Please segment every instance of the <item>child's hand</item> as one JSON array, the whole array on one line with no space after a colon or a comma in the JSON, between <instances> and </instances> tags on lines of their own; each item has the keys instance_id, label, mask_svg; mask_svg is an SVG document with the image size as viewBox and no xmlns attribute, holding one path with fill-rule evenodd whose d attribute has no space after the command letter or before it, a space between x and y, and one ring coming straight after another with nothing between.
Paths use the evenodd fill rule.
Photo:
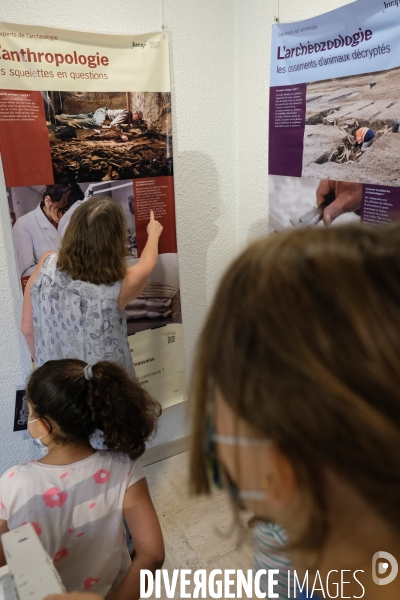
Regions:
<instances>
[{"instance_id":1,"label":"child's hand","mask_svg":"<svg viewBox=\"0 0 400 600\"><path fill-rule=\"evenodd\" d=\"M150 235L154 235L158 237L159 238L160 237L163 230L163 226L154 218L154 213L152 209L150 212L150 220L147 226L147 233L150 237Z\"/></svg>"}]
</instances>

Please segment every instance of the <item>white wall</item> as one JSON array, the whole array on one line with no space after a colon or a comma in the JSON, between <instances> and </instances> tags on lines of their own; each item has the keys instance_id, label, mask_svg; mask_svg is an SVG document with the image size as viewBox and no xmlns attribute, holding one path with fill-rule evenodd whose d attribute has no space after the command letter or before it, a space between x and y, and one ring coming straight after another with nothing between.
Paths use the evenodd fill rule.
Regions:
<instances>
[{"instance_id":1,"label":"white wall","mask_svg":"<svg viewBox=\"0 0 400 600\"><path fill-rule=\"evenodd\" d=\"M279 8L280 21L302 20L346 4L346 0L190 0L164 0L165 24L171 35L171 44L174 158L178 241L187 366L190 371L197 336L208 304L224 267L243 244L267 232L268 186L267 162L270 29ZM24 381L30 370L29 357L18 332L21 298L12 247L4 182L0 181L0 410L0 437L1 441L0 472L8 466L30 457L30 445L11 438L14 386ZM108 33L143 33L160 29L162 24L162 0L116 0L112 3L101 0L57 2L53 0L15 0L0 8L0 20ZM156 444L185 434L188 430L185 406L179 405L165 411Z\"/></svg>"},{"instance_id":2,"label":"white wall","mask_svg":"<svg viewBox=\"0 0 400 600\"><path fill-rule=\"evenodd\" d=\"M234 88L234 16L231 0L164 0L165 24L171 34L172 91L174 129L173 133L177 223L181 284L187 366L191 364L197 334L213 289L223 269L236 250L236 213L234 163L235 159ZM28 442L21 442L12 435L14 385L23 383L30 370L30 360L19 332L21 296L12 246L4 182L0 180L0 438L0 473L9 466L32 457L32 445ZM160 30L162 25L162 0L94 0L59 2L52 0L13 0L0 6L0 21L120 34L143 33ZM179 405L166 410L159 427L157 444L185 434L188 430L186 405Z\"/></svg>"}]
</instances>

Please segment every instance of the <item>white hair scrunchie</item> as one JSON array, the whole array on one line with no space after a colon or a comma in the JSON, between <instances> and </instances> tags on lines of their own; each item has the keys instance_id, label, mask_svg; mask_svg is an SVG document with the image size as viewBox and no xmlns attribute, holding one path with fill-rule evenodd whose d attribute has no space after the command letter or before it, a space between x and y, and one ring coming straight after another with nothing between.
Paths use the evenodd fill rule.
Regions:
<instances>
[{"instance_id":1,"label":"white hair scrunchie","mask_svg":"<svg viewBox=\"0 0 400 600\"><path fill-rule=\"evenodd\" d=\"M84 376L87 381L92 380L93 378L92 366L88 364L84 367Z\"/></svg>"}]
</instances>

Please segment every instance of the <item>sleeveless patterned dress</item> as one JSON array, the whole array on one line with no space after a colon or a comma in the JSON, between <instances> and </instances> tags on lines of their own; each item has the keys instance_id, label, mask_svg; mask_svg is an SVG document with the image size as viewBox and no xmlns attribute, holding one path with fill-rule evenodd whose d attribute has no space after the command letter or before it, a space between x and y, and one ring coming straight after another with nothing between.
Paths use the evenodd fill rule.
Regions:
<instances>
[{"instance_id":1,"label":"sleeveless patterned dress","mask_svg":"<svg viewBox=\"0 0 400 600\"><path fill-rule=\"evenodd\" d=\"M91 364L104 360L115 362L124 367L131 376L136 377L127 337L127 331L125 314L119 309L117 301L121 290L122 281L105 285L98 285L78 280L74 280L67 274L57 269L57 253L47 256L32 287L31 292L35 345L35 359L38 367L48 361L66 358L76 358Z\"/></svg>"}]
</instances>

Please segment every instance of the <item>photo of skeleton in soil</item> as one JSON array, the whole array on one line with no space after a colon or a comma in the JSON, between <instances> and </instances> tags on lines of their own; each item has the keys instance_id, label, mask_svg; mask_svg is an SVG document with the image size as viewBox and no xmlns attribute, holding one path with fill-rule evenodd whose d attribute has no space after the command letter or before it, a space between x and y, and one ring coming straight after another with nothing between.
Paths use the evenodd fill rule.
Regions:
<instances>
[{"instance_id":1,"label":"photo of skeleton in soil","mask_svg":"<svg viewBox=\"0 0 400 600\"><path fill-rule=\"evenodd\" d=\"M45 106L46 118L49 136L52 162L55 184L67 178L80 182L91 182L173 175L172 155L171 93L135 92L57 92L51 91L42 93Z\"/></svg>"},{"instance_id":2,"label":"photo of skeleton in soil","mask_svg":"<svg viewBox=\"0 0 400 600\"><path fill-rule=\"evenodd\" d=\"M384 71L309 83L307 87L306 112L302 176L345 181L371 183L393 186L400 186L400 165L398 159L400 151L400 68Z\"/></svg>"}]
</instances>

